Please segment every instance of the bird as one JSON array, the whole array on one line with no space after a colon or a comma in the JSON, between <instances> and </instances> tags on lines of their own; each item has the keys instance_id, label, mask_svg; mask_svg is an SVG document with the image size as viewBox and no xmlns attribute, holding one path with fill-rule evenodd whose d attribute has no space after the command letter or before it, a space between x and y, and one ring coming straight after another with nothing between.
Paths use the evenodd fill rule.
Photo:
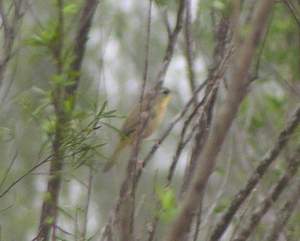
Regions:
<instances>
[{"instance_id":1,"label":"bird","mask_svg":"<svg viewBox=\"0 0 300 241\"><path fill-rule=\"evenodd\" d=\"M136 139L140 134L140 119L143 114L148 111L149 116L145 124L144 129L140 138L144 139L150 136L159 126L163 119L165 115L166 110L170 102L171 98L171 91L165 87L161 87L158 91L157 95L152 92L147 93L141 102L135 105L135 107L130 111L128 116L125 121L121 129L118 144L117 144L113 153L105 165L104 164L103 172L109 171L117 161L119 156L121 152L124 148L133 144Z\"/></svg>"}]
</instances>

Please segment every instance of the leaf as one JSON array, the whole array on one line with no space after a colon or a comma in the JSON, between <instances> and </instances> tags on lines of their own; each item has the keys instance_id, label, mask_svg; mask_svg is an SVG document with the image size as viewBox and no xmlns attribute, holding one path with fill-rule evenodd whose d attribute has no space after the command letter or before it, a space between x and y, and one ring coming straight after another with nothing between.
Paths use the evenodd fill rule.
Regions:
<instances>
[{"instance_id":1,"label":"leaf","mask_svg":"<svg viewBox=\"0 0 300 241\"><path fill-rule=\"evenodd\" d=\"M79 5L75 3L68 3L70 4L66 4L63 9L63 13L67 15L71 15L77 13L79 9Z\"/></svg>"},{"instance_id":2,"label":"leaf","mask_svg":"<svg viewBox=\"0 0 300 241\"><path fill-rule=\"evenodd\" d=\"M171 2L171 0L155 0L156 4L159 6L166 6L170 3L168 2Z\"/></svg>"},{"instance_id":3,"label":"leaf","mask_svg":"<svg viewBox=\"0 0 300 241\"><path fill-rule=\"evenodd\" d=\"M42 124L42 130L43 130L49 135L53 134L55 132L56 122L55 120L51 119L49 120L45 120Z\"/></svg>"},{"instance_id":4,"label":"leaf","mask_svg":"<svg viewBox=\"0 0 300 241\"><path fill-rule=\"evenodd\" d=\"M27 44L32 46L39 47L48 47L54 42L55 42L58 36L57 34L58 34L56 30L56 22L50 21L46 27L40 30L35 34L34 34L28 39L26 41Z\"/></svg>"},{"instance_id":5,"label":"leaf","mask_svg":"<svg viewBox=\"0 0 300 241\"><path fill-rule=\"evenodd\" d=\"M213 0L212 7L218 10L224 10L225 9L225 5L224 2L219 0L215 0L214 2Z\"/></svg>"},{"instance_id":6,"label":"leaf","mask_svg":"<svg viewBox=\"0 0 300 241\"><path fill-rule=\"evenodd\" d=\"M123 135L123 132L119 129L110 124L106 122L100 121L100 123L104 125L117 132L118 134Z\"/></svg>"},{"instance_id":7,"label":"leaf","mask_svg":"<svg viewBox=\"0 0 300 241\"><path fill-rule=\"evenodd\" d=\"M39 118L39 114L48 106L49 106L50 103L44 103L42 104L35 109L32 113L32 116L35 118Z\"/></svg>"},{"instance_id":8,"label":"leaf","mask_svg":"<svg viewBox=\"0 0 300 241\"><path fill-rule=\"evenodd\" d=\"M228 206L229 204L229 200L227 199L222 199L218 205L214 208L213 212L216 213L220 213L224 211Z\"/></svg>"},{"instance_id":9,"label":"leaf","mask_svg":"<svg viewBox=\"0 0 300 241\"><path fill-rule=\"evenodd\" d=\"M74 105L74 96L69 96L64 102L64 109L66 113L71 113L73 109Z\"/></svg>"},{"instance_id":10,"label":"leaf","mask_svg":"<svg viewBox=\"0 0 300 241\"><path fill-rule=\"evenodd\" d=\"M35 93L42 96L46 96L47 95L47 91L44 90L36 86L33 86L31 89L33 93Z\"/></svg>"},{"instance_id":11,"label":"leaf","mask_svg":"<svg viewBox=\"0 0 300 241\"><path fill-rule=\"evenodd\" d=\"M159 215L162 219L163 221L168 222L173 219L177 212L178 211L176 203L176 197L174 191L169 187L157 187L156 191L161 207L161 208L159 211Z\"/></svg>"},{"instance_id":12,"label":"leaf","mask_svg":"<svg viewBox=\"0 0 300 241\"><path fill-rule=\"evenodd\" d=\"M55 85L65 87L70 86L74 84L74 81L69 79L68 77L63 74L56 74L58 75L53 75L52 78L52 83Z\"/></svg>"},{"instance_id":13,"label":"leaf","mask_svg":"<svg viewBox=\"0 0 300 241\"><path fill-rule=\"evenodd\" d=\"M106 108L107 106L107 101L104 101L104 102L101 107L99 113L98 111L97 117L102 115L102 114Z\"/></svg>"}]
</instances>

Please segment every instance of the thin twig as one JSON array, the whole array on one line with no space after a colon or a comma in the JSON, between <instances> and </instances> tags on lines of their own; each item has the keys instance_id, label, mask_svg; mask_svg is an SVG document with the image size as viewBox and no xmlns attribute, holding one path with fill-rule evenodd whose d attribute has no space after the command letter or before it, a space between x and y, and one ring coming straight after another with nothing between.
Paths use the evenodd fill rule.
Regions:
<instances>
[{"instance_id":1,"label":"thin twig","mask_svg":"<svg viewBox=\"0 0 300 241\"><path fill-rule=\"evenodd\" d=\"M115 208L115 215L116 219L114 222L118 225L114 225L119 229L120 235L119 233L120 240L126 241L128 240L132 240L134 235L135 204L136 168L137 159L139 154L143 134L150 119L150 112L152 104L158 93L158 88L154 93L150 92L149 95L152 95L153 98L144 98L145 89L148 78L148 65L149 55L150 41L152 14L152 0L149 0L146 33L145 59L144 66L144 70L142 86L139 104L140 104L138 124L137 125L137 135L134 141L133 146L127 167L126 174L125 178L121 186L119 196L119 200ZM145 110L142 109L144 100L149 100L146 104ZM146 115L142 114L146 113Z\"/></svg>"},{"instance_id":2,"label":"thin twig","mask_svg":"<svg viewBox=\"0 0 300 241\"><path fill-rule=\"evenodd\" d=\"M195 81L195 77L194 60L194 45L192 36L191 23L191 0L186 0L186 10L184 34L185 38L185 54L187 63L188 73L188 78L191 92L192 94L196 87Z\"/></svg>"},{"instance_id":3,"label":"thin twig","mask_svg":"<svg viewBox=\"0 0 300 241\"><path fill-rule=\"evenodd\" d=\"M114 209L114 215L111 216L106 227L111 229L113 224L118 225L121 234L120 239L126 241L130 240L133 236L134 206L134 202L137 184L142 173L142 171L137 170L136 167L137 158L141 141L141 137L143 132L144 127L147 123L149 117L149 113L144 120L140 120L138 131L137 130L138 136L134 143L127 167L125 179L122 184L120 190L119 197L116 205ZM162 85L168 68L173 55L174 50L178 35L182 27L183 16L184 8L184 4L185 0L180 0L177 15L176 25L169 40L167 48L161 65L156 78L154 90L150 93L153 98L150 98L151 100L155 99L158 92ZM103 233L105 236L106 232ZM149 102L149 107L151 106Z\"/></svg>"},{"instance_id":4,"label":"thin twig","mask_svg":"<svg viewBox=\"0 0 300 241\"><path fill-rule=\"evenodd\" d=\"M300 28L300 20L297 15L295 8L292 3L293 2L291 2L288 0L282 0L289 10L291 14L295 20L299 28Z\"/></svg>"},{"instance_id":5,"label":"thin twig","mask_svg":"<svg viewBox=\"0 0 300 241\"><path fill-rule=\"evenodd\" d=\"M174 127L184 116L188 111L190 107L194 102L194 96L198 94L205 86L207 82L203 82L194 92L193 95L185 105L182 109L180 113L172 120L165 131L160 137L158 140L152 147L144 159L143 163L143 167L145 167L151 159L157 150L166 138L167 138L171 131ZM143 169L140 169L138 174L136 178L140 178L142 170Z\"/></svg>"},{"instance_id":6,"label":"thin twig","mask_svg":"<svg viewBox=\"0 0 300 241\"><path fill-rule=\"evenodd\" d=\"M194 171L197 164L197 157L201 154L204 144L206 141L211 124L213 113L213 109L217 93L219 87L219 83L224 77L225 72L231 60L233 53L233 45L230 41L227 45L227 39L232 39L231 37L232 31L230 31L230 26L228 17L222 17L218 26L217 37L217 43L214 49L214 62L212 66L209 71L208 77L207 79L208 85L205 91L205 103L201 114L197 122L198 126L194 140L191 156L188 164L185 170L183 181L181 189L181 197L185 193L188 188L191 179Z\"/></svg>"},{"instance_id":7,"label":"thin twig","mask_svg":"<svg viewBox=\"0 0 300 241\"><path fill-rule=\"evenodd\" d=\"M91 201L92 188L93 176L93 169L90 165L89 167L89 175L87 187L87 196L84 210L83 227L82 234L81 236L82 240L86 240L87 227L88 223L88 214Z\"/></svg>"},{"instance_id":8,"label":"thin twig","mask_svg":"<svg viewBox=\"0 0 300 241\"><path fill-rule=\"evenodd\" d=\"M296 180L297 184L297 185L294 191L292 191L288 197L285 199L287 200L278 213L278 218L275 219L273 224L272 227L264 240L267 241L275 241L278 239L279 235L280 234L287 223L294 210L297 206L297 204L300 198L300 180L298 179Z\"/></svg>"},{"instance_id":9,"label":"thin twig","mask_svg":"<svg viewBox=\"0 0 300 241\"><path fill-rule=\"evenodd\" d=\"M287 169L285 173L271 190L271 191L265 198L258 206L258 207L253 213L248 224L245 226L243 228L238 234L234 241L243 241L247 240L255 228L259 223L261 219L264 215L269 209L277 200L283 191L287 188L290 181L295 175L296 174L300 164L300 147L298 147L294 156L289 160L289 164Z\"/></svg>"},{"instance_id":10,"label":"thin twig","mask_svg":"<svg viewBox=\"0 0 300 241\"><path fill-rule=\"evenodd\" d=\"M17 184L23 179L26 177L39 167L51 160L53 157L53 155L51 155L49 156L35 165L26 172L23 175L18 178L13 182L0 194L0 198L4 197L4 195L5 195Z\"/></svg>"},{"instance_id":11,"label":"thin twig","mask_svg":"<svg viewBox=\"0 0 300 241\"><path fill-rule=\"evenodd\" d=\"M145 52L144 69L143 80L142 89L142 93L140 99L140 103L141 103L144 97L144 93L145 91L146 85L148 78L148 69L149 61L150 43L151 28L152 16L152 1L154 0L149 0L148 15L147 21L146 36Z\"/></svg>"},{"instance_id":12,"label":"thin twig","mask_svg":"<svg viewBox=\"0 0 300 241\"><path fill-rule=\"evenodd\" d=\"M7 178L10 171L16 160L18 155L18 152L17 149L14 155L9 164L9 165L6 170L2 179L0 183L0 189L1 191L2 187L4 184Z\"/></svg>"},{"instance_id":13,"label":"thin twig","mask_svg":"<svg viewBox=\"0 0 300 241\"><path fill-rule=\"evenodd\" d=\"M173 176L175 169L181 153L185 145L184 144L186 141L184 139L186 132L189 126L189 125L198 112L198 111L200 108L204 103L205 98L203 98L201 102L198 103L190 115L185 121L182 128L177 146L172 162L170 166L168 176L167 175L168 185L169 185Z\"/></svg>"},{"instance_id":14,"label":"thin twig","mask_svg":"<svg viewBox=\"0 0 300 241\"><path fill-rule=\"evenodd\" d=\"M293 133L296 129L300 122L300 105L294 113L292 117L288 122L286 126L281 132L275 143L263 160L259 164L255 169L253 173L249 179L245 187L240 190L235 196L229 207L225 213L215 227L209 240L212 241L219 240L227 228L231 221L233 217L242 204L250 194L266 172L268 168L277 157L288 142Z\"/></svg>"},{"instance_id":15,"label":"thin twig","mask_svg":"<svg viewBox=\"0 0 300 241\"><path fill-rule=\"evenodd\" d=\"M173 56L174 51L178 36L182 28L183 24L183 20L185 5L185 0L180 0L178 9L177 13L176 24L174 29L171 34L169 38L168 45L166 49L164 58L157 75L156 78L156 88L162 85L167 71L170 63Z\"/></svg>"},{"instance_id":16,"label":"thin twig","mask_svg":"<svg viewBox=\"0 0 300 241\"><path fill-rule=\"evenodd\" d=\"M255 50L260 40L274 0L264 0L259 3L255 16L253 17L252 30L247 37L245 41L240 48L239 54L237 54L236 58L231 70L231 80L227 94L218 112L214 115L212 123L213 123L202 153L198 158L197 164L192 183L188 190L178 215L170 229L170 231L164 239L168 241L181 241L190 229L193 218L193 214L199 205L199 201L202 199L208 181L213 171L216 164L218 154L234 119L236 115L241 102L247 93L248 81L248 72L254 56Z\"/></svg>"}]
</instances>

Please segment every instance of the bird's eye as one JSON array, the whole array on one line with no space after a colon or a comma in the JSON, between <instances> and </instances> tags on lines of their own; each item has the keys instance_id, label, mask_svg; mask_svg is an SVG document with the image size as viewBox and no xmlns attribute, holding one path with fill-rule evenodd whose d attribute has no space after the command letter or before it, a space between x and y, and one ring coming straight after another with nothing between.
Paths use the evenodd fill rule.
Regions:
<instances>
[{"instance_id":1,"label":"bird's eye","mask_svg":"<svg viewBox=\"0 0 300 241\"><path fill-rule=\"evenodd\" d=\"M167 95L171 92L167 89L165 89L161 92L165 95Z\"/></svg>"}]
</instances>

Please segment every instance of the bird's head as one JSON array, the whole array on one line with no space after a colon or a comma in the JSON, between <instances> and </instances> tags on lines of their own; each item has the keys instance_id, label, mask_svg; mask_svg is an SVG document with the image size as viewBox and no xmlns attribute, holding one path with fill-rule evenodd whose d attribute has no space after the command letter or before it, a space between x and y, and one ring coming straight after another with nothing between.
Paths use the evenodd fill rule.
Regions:
<instances>
[{"instance_id":1,"label":"bird's head","mask_svg":"<svg viewBox=\"0 0 300 241\"><path fill-rule=\"evenodd\" d=\"M158 102L162 107L166 107L169 103L171 99L171 92L168 88L164 87L162 87L159 91L157 98Z\"/></svg>"}]
</instances>

